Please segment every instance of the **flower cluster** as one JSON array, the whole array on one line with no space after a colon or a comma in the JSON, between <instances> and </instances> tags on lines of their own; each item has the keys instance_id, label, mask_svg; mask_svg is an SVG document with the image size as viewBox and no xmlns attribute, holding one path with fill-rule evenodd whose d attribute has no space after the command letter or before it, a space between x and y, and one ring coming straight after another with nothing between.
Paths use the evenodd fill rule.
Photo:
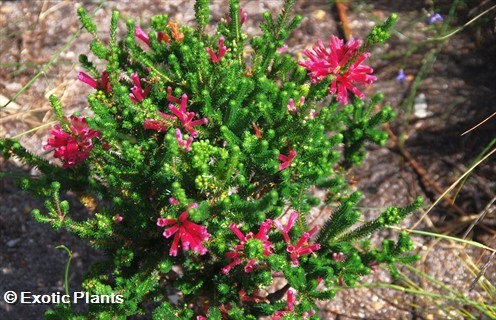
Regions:
<instances>
[{"instance_id":1,"label":"flower cluster","mask_svg":"<svg viewBox=\"0 0 496 320\"><path fill-rule=\"evenodd\" d=\"M187 104L188 96L184 93L180 100L172 95L172 88L168 87L167 91L168 95L167 99L172 102L176 103L180 103L180 107L178 109L173 103L169 104L169 108L173 115L162 113L164 112L156 111L161 119L145 119L144 125L144 129L149 130L154 130L160 132L166 131L168 128L170 123L177 118L180 122L183 128L189 133L189 137L187 139L183 139L183 135L180 129L176 127L175 134L178 145L185 151L191 151L191 144L198 135L198 131L195 130L194 127L208 123L208 119L204 118L197 120L193 120L197 113L187 111Z\"/></svg>"},{"instance_id":2,"label":"flower cluster","mask_svg":"<svg viewBox=\"0 0 496 320\"><path fill-rule=\"evenodd\" d=\"M246 273L253 272L257 256L268 256L273 253L268 236L268 232L272 224L272 220L268 219L262 223L258 232L255 236L252 232L245 235L240 231L236 224L232 223L228 228L236 235L240 242L240 244L234 246L234 251L226 252L225 257L233 261L228 265L221 269L224 274L228 274L232 268L242 263L244 259L248 260L244 269Z\"/></svg>"},{"instance_id":3,"label":"flower cluster","mask_svg":"<svg viewBox=\"0 0 496 320\"><path fill-rule=\"evenodd\" d=\"M188 220L188 210L199 207L196 202L187 207L187 209L180 215L178 219L172 219L158 218L157 222L157 226L162 227L169 227L163 231L163 237L168 238L175 234L169 253L170 256L177 256L179 240L181 242L183 251L187 251L191 248L194 252L198 252L201 255L206 254L207 250L201 242L206 241L210 238L210 234L207 231L206 227L194 223ZM179 203L175 198L170 198L170 203L178 205Z\"/></svg>"},{"instance_id":4,"label":"flower cluster","mask_svg":"<svg viewBox=\"0 0 496 320\"><path fill-rule=\"evenodd\" d=\"M184 93L181 98L180 108L179 109L171 103L169 106L169 108L174 115L180 120L182 126L191 136L195 138L198 136L198 132L193 128L196 126L203 125L208 123L208 119L204 118L197 120L193 120L196 114L193 112L188 112L186 108L187 108L187 104L188 96Z\"/></svg>"},{"instance_id":5,"label":"flower cluster","mask_svg":"<svg viewBox=\"0 0 496 320\"><path fill-rule=\"evenodd\" d=\"M130 99L135 103L137 103L143 101L148 95L151 89L151 87L149 84L144 90L142 87L141 83L141 81L142 81L146 81L146 79L142 78L140 82L140 79L137 73L132 73L131 77L134 83L134 85L131 89L131 93L129 95Z\"/></svg>"},{"instance_id":6,"label":"flower cluster","mask_svg":"<svg viewBox=\"0 0 496 320\"><path fill-rule=\"evenodd\" d=\"M94 148L92 141L93 138L101 139L101 134L99 131L90 129L84 117L70 116L69 132L64 131L59 125L55 125L50 132L54 137L49 139L42 149L46 150L55 148L54 157L62 160L64 168L73 167L79 164L85 160L90 156L90 150Z\"/></svg>"},{"instance_id":7,"label":"flower cluster","mask_svg":"<svg viewBox=\"0 0 496 320\"><path fill-rule=\"evenodd\" d=\"M218 43L218 54L215 54L211 48L206 48L206 50L209 54L211 58L212 62L217 63L221 62L220 61L224 56L227 51L227 47L224 45L224 41L225 41L224 37L220 37Z\"/></svg>"},{"instance_id":8,"label":"flower cluster","mask_svg":"<svg viewBox=\"0 0 496 320\"><path fill-rule=\"evenodd\" d=\"M284 228L279 221L273 221L277 227L281 232L287 244L287 250L294 265L299 265L298 258L312 253L320 249L320 244L307 244L310 237L317 232L317 226L308 232L303 233L300 239L296 245L291 244L291 240L289 236L289 231L293 228L298 217L298 213L294 210L290 215L287 225Z\"/></svg>"},{"instance_id":9,"label":"flower cluster","mask_svg":"<svg viewBox=\"0 0 496 320\"><path fill-rule=\"evenodd\" d=\"M329 76L334 76L329 88L329 93L337 95L337 100L347 104L348 102L348 90L363 100L364 94L355 87L355 83L366 85L373 83L377 78L369 74L373 72L373 69L361 64L370 56L370 52L362 53L357 49L360 45L360 41L356 40L351 40L344 45L344 41L332 35L329 44L329 50L325 48L322 41L318 39L318 45L312 48L313 51L305 50L304 54L310 59L303 62L299 62L299 64L309 70L309 75L314 83L319 82Z\"/></svg>"}]
</instances>

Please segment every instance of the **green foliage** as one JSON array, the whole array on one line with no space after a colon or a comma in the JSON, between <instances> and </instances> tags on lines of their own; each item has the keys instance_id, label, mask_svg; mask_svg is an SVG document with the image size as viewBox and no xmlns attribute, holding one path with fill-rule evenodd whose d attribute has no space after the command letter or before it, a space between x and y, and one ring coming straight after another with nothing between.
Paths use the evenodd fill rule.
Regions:
<instances>
[{"instance_id":1,"label":"green foliage","mask_svg":"<svg viewBox=\"0 0 496 320\"><path fill-rule=\"evenodd\" d=\"M368 141L375 143L379 145L384 145L387 139L387 133L383 131L377 130L377 126L383 123L391 121L395 115L391 107L384 107L374 114L374 109L383 98L382 94L376 94L367 105L363 100L355 100L352 104L347 106L344 111L348 113L345 119L346 129L342 132L343 136L343 142L345 146L343 166L349 168L361 164L365 155L364 143Z\"/></svg>"},{"instance_id":2,"label":"green foliage","mask_svg":"<svg viewBox=\"0 0 496 320\"><path fill-rule=\"evenodd\" d=\"M87 97L92 114L83 121L66 117L58 98L49 97L60 125L52 130L49 144L64 164L62 168L28 152L16 141L0 139L0 150L5 157L15 156L42 173L38 178L18 181L23 188L44 197L46 210L33 210L35 220L69 230L104 251L108 258L93 264L83 284L84 291L93 296L120 296L120 303L92 303L86 312L79 314L68 305L60 305L46 314L49 319L122 319L135 315L156 319L195 319L199 315L211 319L254 319L279 313L286 319L317 318L315 301L332 298L340 286L352 286L381 262L394 272L395 263L412 263L412 242L403 232L397 242L385 239L381 248L373 248L362 240L387 225L399 223L406 215L419 208L421 200L404 208L390 207L376 219L355 228L362 214L355 208L362 194L350 192L344 170L361 163L365 155L364 143L371 142L383 145L387 137L379 125L392 120L394 114L390 107L380 107L382 95L374 95L369 102L356 99L347 107L327 98L330 84L337 80L330 75L315 83L309 81L306 70L291 57L277 52L301 21L301 16L292 17L291 10L296 0L286 0L278 17L265 13L261 36L249 40L254 52L248 60L245 53L248 37L243 33L239 1L229 0L229 19L219 23L215 35L205 34L205 28L210 21L209 0L198 0L195 5L196 29L169 22L167 14L152 17L150 31L141 31L132 20L126 21L127 33L124 39L118 39L119 12L112 12L109 42L98 38L96 26L81 7L78 12L83 26L94 38L90 45L91 52L106 65L99 71L86 55L81 55L79 61L93 79L82 80L96 89ZM306 216L314 207L341 202L319 230L315 241L311 238L316 231L307 226ZM93 213L84 218L75 218L68 201L61 198L70 190ZM383 42L396 18L392 17L381 26L373 28L368 44ZM276 277L285 277L286 287L264 296L259 293L273 284ZM309 191L314 187L324 190L325 196L319 199ZM294 294L295 304L286 303L288 294ZM292 218L286 223L283 217L287 211ZM177 295L178 303L172 303L171 295Z\"/></svg>"},{"instance_id":3,"label":"green foliage","mask_svg":"<svg viewBox=\"0 0 496 320\"><path fill-rule=\"evenodd\" d=\"M384 23L374 27L373 28L367 38L368 42L369 45L380 44L384 43L388 39L390 38L390 32L398 17L397 14L393 13Z\"/></svg>"}]
</instances>

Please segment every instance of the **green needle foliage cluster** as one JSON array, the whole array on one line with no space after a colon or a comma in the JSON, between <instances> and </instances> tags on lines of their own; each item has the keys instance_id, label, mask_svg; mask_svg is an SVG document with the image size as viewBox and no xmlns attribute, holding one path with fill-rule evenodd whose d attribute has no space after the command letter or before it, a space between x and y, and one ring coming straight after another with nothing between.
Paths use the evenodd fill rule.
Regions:
<instances>
[{"instance_id":1,"label":"green needle foliage cluster","mask_svg":"<svg viewBox=\"0 0 496 320\"><path fill-rule=\"evenodd\" d=\"M86 117L66 117L56 96L50 99L60 124L50 132L55 136L48 144L65 166L59 166L26 151L16 140L0 140L0 149L5 157L15 156L42 172L37 178L19 180L21 187L47 199L45 209L32 211L36 220L69 230L104 251L108 258L93 265L83 284L83 289L92 295L122 295L123 303L89 304L86 313L75 312L70 304L61 304L46 314L48 319L122 319L136 314L155 319L254 319L269 315L274 319L318 319L316 301L332 298L340 287L353 285L381 264L387 265L394 274L398 263L410 263L416 259L408 233L401 233L397 241L386 239L380 248L372 247L366 238L383 227L398 223L421 205L421 199L406 208L389 207L376 220L360 223L361 213L354 208L361 196L359 192L351 193L346 175L348 169L361 163L365 155L364 143L384 144L387 136L379 126L395 117L390 107L381 107L382 94L365 101L356 97L345 107L328 92L335 78L331 75L319 82L311 82L305 69L289 55L278 51L302 19L290 13L295 0L288 0L277 17L265 12L261 35L250 40L241 28L246 17L236 0L229 0L229 10L212 36L205 31L210 19L209 0L198 0L195 6L196 28L173 23L166 14L153 17L147 32L128 20L126 39L117 39L119 13L113 11L108 42L101 38L95 25L83 9L77 10L83 26L94 38L90 45L91 51L107 65L103 70L82 54L79 59L89 76L79 78L98 89L87 97L91 114ZM322 226L307 226L306 217L313 207L339 204ZM83 219L75 219L68 202L61 199L68 190L77 195L81 202L95 211ZM383 42L388 37L395 16L375 28L366 45ZM312 196L311 188L325 190L323 199ZM277 279L285 286L279 289L271 286Z\"/></svg>"}]
</instances>

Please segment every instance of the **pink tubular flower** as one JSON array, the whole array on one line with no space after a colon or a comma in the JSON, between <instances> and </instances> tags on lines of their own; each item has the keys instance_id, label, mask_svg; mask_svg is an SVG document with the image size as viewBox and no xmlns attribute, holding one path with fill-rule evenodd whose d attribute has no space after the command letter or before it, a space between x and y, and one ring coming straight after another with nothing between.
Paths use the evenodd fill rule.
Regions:
<instances>
[{"instance_id":1,"label":"pink tubular flower","mask_svg":"<svg viewBox=\"0 0 496 320\"><path fill-rule=\"evenodd\" d=\"M89 85L95 89L97 90L101 90L106 93L109 93L111 90L108 73L105 70L100 77L102 78L98 81L94 79L90 76L83 72L79 72L78 75L78 79L83 82Z\"/></svg>"},{"instance_id":2,"label":"pink tubular flower","mask_svg":"<svg viewBox=\"0 0 496 320\"><path fill-rule=\"evenodd\" d=\"M178 144L183 150L187 152L191 150L191 143L192 143L194 139L191 135L187 140L183 140L183 138L182 134L180 130L176 128L176 139Z\"/></svg>"},{"instance_id":3,"label":"pink tubular flower","mask_svg":"<svg viewBox=\"0 0 496 320\"><path fill-rule=\"evenodd\" d=\"M340 262L344 261L344 253L341 252L337 253L335 251L332 255L333 260L337 262L339 261Z\"/></svg>"},{"instance_id":4,"label":"pink tubular flower","mask_svg":"<svg viewBox=\"0 0 496 320\"><path fill-rule=\"evenodd\" d=\"M311 312L304 312L302 316L303 319L307 319L315 314L317 312L314 310L309 311Z\"/></svg>"},{"instance_id":5,"label":"pink tubular flower","mask_svg":"<svg viewBox=\"0 0 496 320\"><path fill-rule=\"evenodd\" d=\"M131 88L131 92L129 95L131 99L134 103L137 103L143 101L147 96L152 86L148 85L143 91L141 84L141 82L147 80L143 78L142 77L141 81L139 77L137 73L134 73L130 75L135 85Z\"/></svg>"},{"instance_id":6,"label":"pink tubular flower","mask_svg":"<svg viewBox=\"0 0 496 320\"><path fill-rule=\"evenodd\" d=\"M222 58L225 54L227 50L227 48L224 44L225 39L223 38L225 37L220 37L218 43L218 54L216 55L211 48L206 48L206 50L209 54L212 60L212 62L217 63L219 63Z\"/></svg>"},{"instance_id":7,"label":"pink tubular flower","mask_svg":"<svg viewBox=\"0 0 496 320\"><path fill-rule=\"evenodd\" d=\"M162 118L158 120L156 119L145 119L144 125L143 126L145 130L154 130L158 132L162 132L167 131L168 127L168 123L166 119L170 119L174 117L157 110L157 114Z\"/></svg>"},{"instance_id":8,"label":"pink tubular flower","mask_svg":"<svg viewBox=\"0 0 496 320\"><path fill-rule=\"evenodd\" d=\"M246 243L252 239L256 239L260 241L263 249L261 253L265 256L272 254L271 242L269 241L267 233L270 229L273 220L268 219L262 222L259 230L257 234L255 235L251 232L245 235L239 230L237 226L233 222L228 228L237 236L240 241L240 244L234 246L234 251L227 252L225 256L233 261L222 269L223 274L228 274L232 268L242 263L244 258L247 258L248 261L245 266L244 270L247 274L254 270L254 266L256 262L256 259L251 257L247 257L244 252Z\"/></svg>"},{"instance_id":9,"label":"pink tubular flower","mask_svg":"<svg viewBox=\"0 0 496 320\"><path fill-rule=\"evenodd\" d=\"M288 101L286 108L291 114L295 114L297 110L297 108L293 99L291 97ZM303 96L301 96L300 99L298 106L301 108L305 102L305 97Z\"/></svg>"},{"instance_id":10,"label":"pink tubular flower","mask_svg":"<svg viewBox=\"0 0 496 320\"><path fill-rule=\"evenodd\" d=\"M288 46L289 45L285 44L283 46L277 49L277 53L281 54L287 51L288 50Z\"/></svg>"},{"instance_id":11,"label":"pink tubular flower","mask_svg":"<svg viewBox=\"0 0 496 320\"><path fill-rule=\"evenodd\" d=\"M241 18L240 19L240 25L243 25L246 20L248 16L249 15L245 12L243 12L243 8L241 6L239 12ZM229 13L226 13L225 16L225 18L221 18L221 23L223 23L225 25L229 23L232 20Z\"/></svg>"},{"instance_id":12,"label":"pink tubular flower","mask_svg":"<svg viewBox=\"0 0 496 320\"><path fill-rule=\"evenodd\" d=\"M329 43L330 51L325 48L322 41L318 39L318 45L312 48L313 51L305 50L304 54L310 59L298 64L309 70L309 75L314 83L319 82L331 74L334 78L329 88L330 94L337 94L337 100L347 104L348 102L348 90L363 100L364 94L355 87L354 83L366 85L373 83L377 78L369 74L373 72L373 69L361 63L371 55L367 52L360 55L357 49L361 42L357 40L350 40L346 45L342 40L332 35Z\"/></svg>"},{"instance_id":13,"label":"pink tubular flower","mask_svg":"<svg viewBox=\"0 0 496 320\"><path fill-rule=\"evenodd\" d=\"M371 270L372 273L378 272L376 271L379 270L379 264L375 261L371 261L368 265L368 266Z\"/></svg>"},{"instance_id":14,"label":"pink tubular flower","mask_svg":"<svg viewBox=\"0 0 496 320\"><path fill-rule=\"evenodd\" d=\"M294 265L299 265L298 259L299 257L307 255L312 253L320 249L320 244L315 244L309 245L308 242L309 238L317 231L317 227L315 227L308 232L305 232L300 239L297 244L293 246L292 244L288 243L287 246L287 251L290 255L290 257Z\"/></svg>"},{"instance_id":15,"label":"pink tubular flower","mask_svg":"<svg viewBox=\"0 0 496 320\"><path fill-rule=\"evenodd\" d=\"M243 25L246 20L247 20L248 14L247 12L243 12L243 8L241 6L240 9L239 13L241 18L240 19L240 25Z\"/></svg>"},{"instance_id":16,"label":"pink tubular flower","mask_svg":"<svg viewBox=\"0 0 496 320\"><path fill-rule=\"evenodd\" d=\"M90 129L84 117L79 117L71 116L69 128L71 132L69 133L61 129L62 128L56 124L50 132L54 137L49 139L42 149L47 150L55 148L54 157L62 160L63 164L63 168L73 167L82 162L90 156L90 150L94 148L92 141L93 138L101 139L101 134L99 131Z\"/></svg>"},{"instance_id":17,"label":"pink tubular flower","mask_svg":"<svg viewBox=\"0 0 496 320\"><path fill-rule=\"evenodd\" d=\"M198 137L198 132L192 128L199 125L203 125L209 122L207 118L192 121L196 114L193 112L187 112L186 107L188 97L184 93L181 99L180 110L172 104L169 105L170 110L173 112L180 121L185 130L194 138Z\"/></svg>"},{"instance_id":18,"label":"pink tubular flower","mask_svg":"<svg viewBox=\"0 0 496 320\"><path fill-rule=\"evenodd\" d=\"M141 28L137 26L135 28L135 36L141 40L149 46L150 46L150 40L148 34Z\"/></svg>"},{"instance_id":19,"label":"pink tubular flower","mask_svg":"<svg viewBox=\"0 0 496 320\"><path fill-rule=\"evenodd\" d=\"M298 265L298 258L302 256L310 254L320 249L320 244L309 245L308 241L311 236L316 233L318 227L315 227L311 230L309 232L305 232L295 246L291 244L291 240L289 236L289 232L293 227L298 217L298 213L294 210L290 215L287 225L284 228L279 221L274 221L274 223L281 232L283 237L287 244L287 250L294 265Z\"/></svg>"},{"instance_id":20,"label":"pink tubular flower","mask_svg":"<svg viewBox=\"0 0 496 320\"><path fill-rule=\"evenodd\" d=\"M280 154L278 157L278 159L282 162L279 166L278 170L280 171L288 167L294 159L296 157L297 153L296 151L290 148L289 152L287 156L285 155Z\"/></svg>"},{"instance_id":21,"label":"pink tubular flower","mask_svg":"<svg viewBox=\"0 0 496 320\"><path fill-rule=\"evenodd\" d=\"M291 97L291 99L289 99L288 103L286 107L286 108L291 114L295 114L297 110L296 106L295 105L294 101Z\"/></svg>"},{"instance_id":22,"label":"pink tubular flower","mask_svg":"<svg viewBox=\"0 0 496 320\"><path fill-rule=\"evenodd\" d=\"M199 225L187 220L188 216L188 210L192 208L196 208L199 206L195 203L192 203L179 217L179 219L170 219L158 218L157 222L157 226L162 227L169 227L163 231L163 237L168 238L175 234L169 253L170 256L177 256L178 247L179 241L181 241L183 251L187 251L191 248L194 252L198 252L201 256L206 253L207 249L203 246L202 242L209 239L210 235L207 231L206 227Z\"/></svg>"},{"instance_id":23,"label":"pink tubular flower","mask_svg":"<svg viewBox=\"0 0 496 320\"><path fill-rule=\"evenodd\" d=\"M298 217L298 213L296 211L292 211L290 214L286 227L283 227L281 223L275 219L274 223L276 226L281 232L286 243L290 243L289 231L293 228Z\"/></svg>"},{"instance_id":24,"label":"pink tubular flower","mask_svg":"<svg viewBox=\"0 0 496 320\"><path fill-rule=\"evenodd\" d=\"M288 290L287 295L287 305L285 310L275 312L272 318L272 320L278 320L282 319L285 315L290 313L293 312L295 303L295 295L293 290Z\"/></svg>"},{"instance_id":25,"label":"pink tubular flower","mask_svg":"<svg viewBox=\"0 0 496 320\"><path fill-rule=\"evenodd\" d=\"M310 111L308 117L305 118L312 119L316 118L319 114L320 113L317 113L315 109L311 108L313 109L310 109Z\"/></svg>"},{"instance_id":26,"label":"pink tubular flower","mask_svg":"<svg viewBox=\"0 0 496 320\"><path fill-rule=\"evenodd\" d=\"M240 296L240 300L244 302L251 302L256 303L265 302L269 302L267 301L269 300L264 297L259 295L259 290L255 288L250 296L247 295L245 290L243 289L242 289L238 292Z\"/></svg>"},{"instance_id":27,"label":"pink tubular flower","mask_svg":"<svg viewBox=\"0 0 496 320\"><path fill-rule=\"evenodd\" d=\"M181 102L181 100L177 98L172 95L172 89L169 85L169 87L167 87L167 100L170 102L180 104Z\"/></svg>"},{"instance_id":28,"label":"pink tubular flower","mask_svg":"<svg viewBox=\"0 0 496 320\"><path fill-rule=\"evenodd\" d=\"M255 132L256 137L259 139L263 138L262 137L261 131L260 130L256 124L257 123L253 122L251 123L253 128Z\"/></svg>"}]
</instances>

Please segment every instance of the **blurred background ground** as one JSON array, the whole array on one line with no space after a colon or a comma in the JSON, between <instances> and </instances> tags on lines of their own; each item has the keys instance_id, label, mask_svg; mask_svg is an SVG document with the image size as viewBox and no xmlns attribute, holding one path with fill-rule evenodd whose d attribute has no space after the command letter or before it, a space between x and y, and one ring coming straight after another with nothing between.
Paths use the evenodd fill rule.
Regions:
<instances>
[{"instance_id":1,"label":"blurred background ground","mask_svg":"<svg viewBox=\"0 0 496 320\"><path fill-rule=\"evenodd\" d=\"M426 197L428 206L441 195L431 185L435 182L443 191L464 173L496 136L496 118L492 118L469 134L460 135L496 111L496 51L494 9L444 42L427 40L460 27L496 3L492 1L419 1L370 0L366 1L349 1L345 19L353 36L361 40L375 23L386 18L393 12L398 13L397 31L386 45L375 49L368 63L375 69L378 80L366 93L384 92L386 104L391 105L399 115L390 128L425 174L420 173L391 140L386 147L369 146L370 153L364 164L350 173L349 178L365 195L360 205L365 216L370 218L389 205L405 205L418 196ZM16 100L0 111L0 137L19 137L21 143L39 155L53 118L49 110L48 95L60 96L67 114L85 110L88 87L77 81L78 55L87 52L91 37L84 31L78 34L80 27L76 11L81 5L90 13L101 3L96 1L2 1L0 7L0 107L16 96ZM63 244L74 252L70 275L70 290L76 292L90 263L101 256L72 235L35 222L29 214L33 208L43 208L43 201L21 191L7 178L0 181L0 291L28 291L41 294L63 291L63 273L68 254L54 247ZM426 299L421 296L380 288L341 290L333 301L321 304L321 319L463 319L463 310L477 317L477 312L469 305L444 299ZM414 236L416 247L422 258L416 267L467 297L494 305L496 299L477 285L469 290L474 277L464 264L473 261L480 269L489 259L489 252L457 243L437 240L432 237ZM492 157L478 166L466 181L456 199L456 208L442 201L417 228L460 237L476 217L495 196L496 163ZM331 34L342 34L343 19L338 16L336 6L328 1L298 0L295 11L304 17L301 27L288 40L288 52L301 59L301 52L320 39L326 41ZM145 1L107 1L94 15L100 34L107 36L111 10L121 10L123 19L132 18L145 30L149 25L151 15L167 12L173 21L191 25L194 18L192 0L165 1L149 0ZM241 5L250 16L243 28L248 35L258 35L263 11L280 11L282 1L242 1ZM51 305L8 305L0 297L0 319L38 319ZM470 237L495 249L495 211L493 205L482 222L475 227ZM420 276L409 273L411 281L427 292L450 296L453 292L441 289ZM6 161L0 158L0 171L35 174L14 160ZM217 23L225 13L227 1L211 0L212 23ZM440 12L449 26L443 31L443 24L428 25L425 21L427 12ZM392 281L386 271L381 271L364 278L363 283ZM495 286L496 268L492 262L484 274ZM401 223L407 229L420 220L421 211ZM404 69L407 78L402 84L395 80L399 69ZM330 209L315 212L315 219L323 219ZM37 75L36 80L18 96L20 90ZM82 205L75 209L81 215L89 214ZM457 6L450 22L448 15L454 2ZM120 32L125 33L125 24L121 23ZM63 49L76 33L77 38ZM397 230L382 233L397 235Z\"/></svg>"}]
</instances>

